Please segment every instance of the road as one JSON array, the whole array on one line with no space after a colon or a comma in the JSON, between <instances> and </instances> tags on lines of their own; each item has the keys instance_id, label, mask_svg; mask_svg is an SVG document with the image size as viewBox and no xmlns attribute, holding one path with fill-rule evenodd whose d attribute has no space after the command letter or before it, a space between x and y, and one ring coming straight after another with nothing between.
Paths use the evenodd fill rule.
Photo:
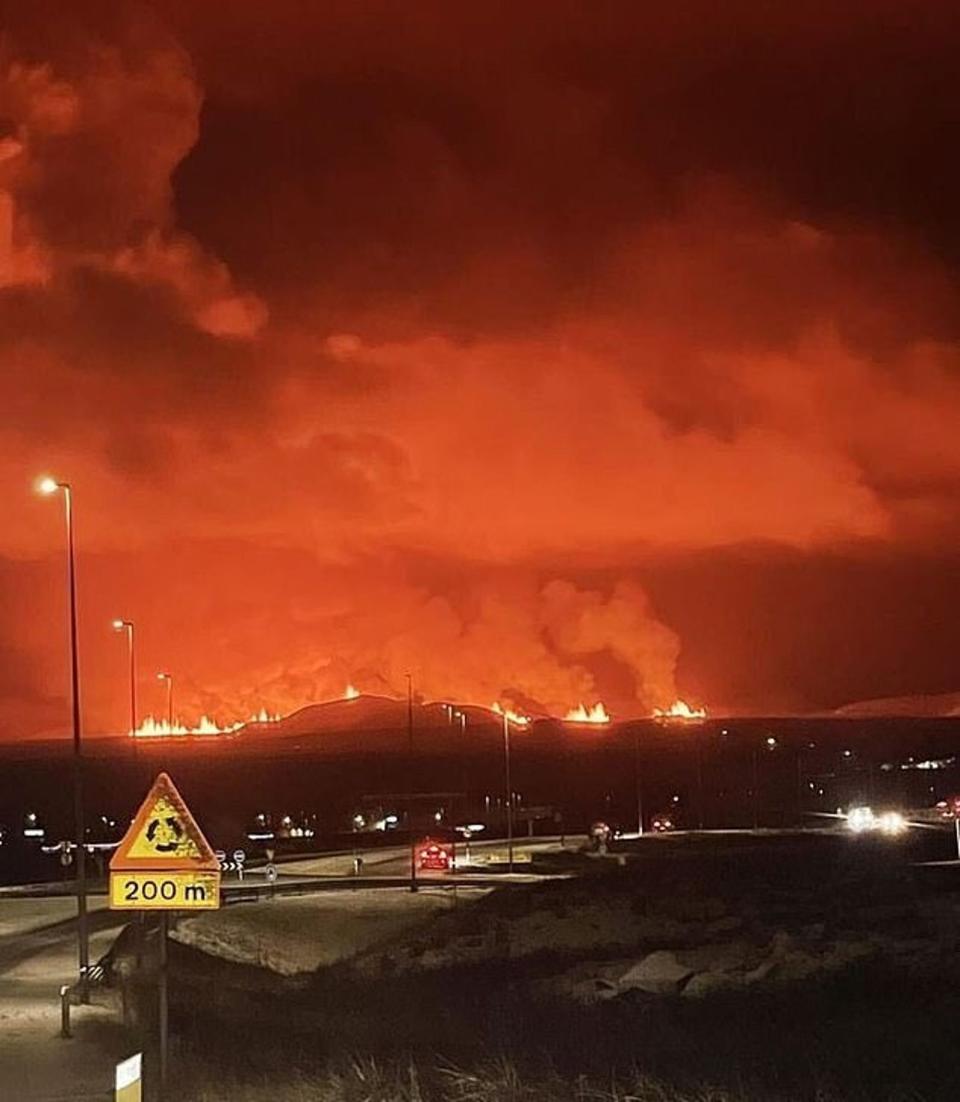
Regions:
<instances>
[{"instance_id":1,"label":"road","mask_svg":"<svg viewBox=\"0 0 960 1102\"><path fill-rule=\"evenodd\" d=\"M114 1064L129 1054L114 1011L103 1004L72 1008L73 1038L61 1039L59 989L76 978L76 929L74 900L61 884L50 886L51 895L17 895L14 888L0 893L0 1101L8 1102L78 1102L110 1098ZM287 862L280 866L279 891L288 886L304 892L342 887L346 878L354 883L352 853L340 853ZM418 877L424 885L482 879L487 883L508 880L508 873L491 871L490 859L506 861L506 847L502 840L471 844L473 863L458 876L430 870L419 870ZM392 846L364 852L363 879L385 889L409 872L409 849L405 846ZM102 887L89 896L92 962L104 956L129 915L109 911ZM533 878L528 870L530 854L537 850L560 849L559 839L519 839L515 844L516 882ZM262 871L253 870L247 874L246 883L264 885ZM223 877L229 891L241 888L235 876Z\"/></svg>"},{"instance_id":2,"label":"road","mask_svg":"<svg viewBox=\"0 0 960 1102\"><path fill-rule=\"evenodd\" d=\"M74 900L68 897L35 899L3 898L0 902L0 1098L7 1102L53 1102L57 1100L105 1099L111 1086L114 1062L126 1055L114 1013L102 1004L73 1009L74 1037L68 1040L60 1039L59 985L75 979L77 946ZM90 898L91 960L98 960L109 948L127 917L106 910L106 898Z\"/></svg>"},{"instance_id":3,"label":"road","mask_svg":"<svg viewBox=\"0 0 960 1102\"><path fill-rule=\"evenodd\" d=\"M462 842L457 844L457 870L462 876L472 878L503 879L507 858L507 845L504 839L470 841L469 852ZM285 860L278 868L279 877L346 877L354 874L354 854L349 851L301 859ZM410 849L408 844L356 851L362 859L362 876L398 878L410 875ZM575 849L585 841L585 836L566 836L562 845L560 835L551 837L519 838L514 841L515 876L530 877L530 857L535 852L559 852L564 848ZM444 881L451 878L451 874L438 870L417 869L417 877L425 881ZM249 875L254 878L260 874L254 869Z\"/></svg>"}]
</instances>

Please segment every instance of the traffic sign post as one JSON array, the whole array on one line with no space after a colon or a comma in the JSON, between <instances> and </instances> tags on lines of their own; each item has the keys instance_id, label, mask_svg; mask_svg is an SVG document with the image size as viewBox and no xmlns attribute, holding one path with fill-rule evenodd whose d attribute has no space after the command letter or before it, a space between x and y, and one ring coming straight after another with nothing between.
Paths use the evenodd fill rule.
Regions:
<instances>
[{"instance_id":1,"label":"traffic sign post","mask_svg":"<svg viewBox=\"0 0 960 1102\"><path fill-rule=\"evenodd\" d=\"M138 1053L116 1065L115 1082L115 1102L141 1102L142 1096L142 1054Z\"/></svg>"},{"instance_id":2,"label":"traffic sign post","mask_svg":"<svg viewBox=\"0 0 960 1102\"><path fill-rule=\"evenodd\" d=\"M220 863L167 773L160 773L111 859L109 905L112 910L159 911L159 1095L163 1097L167 1076L168 1052L168 913L177 910L216 909L220 906ZM139 1084L136 1095L124 1095L123 1099L139 1099Z\"/></svg>"}]
</instances>

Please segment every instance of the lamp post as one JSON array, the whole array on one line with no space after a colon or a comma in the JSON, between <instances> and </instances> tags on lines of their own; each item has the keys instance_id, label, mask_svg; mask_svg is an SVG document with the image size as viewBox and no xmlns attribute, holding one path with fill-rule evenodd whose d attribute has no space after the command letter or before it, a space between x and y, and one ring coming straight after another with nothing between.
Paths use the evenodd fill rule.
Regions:
<instances>
[{"instance_id":1,"label":"lamp post","mask_svg":"<svg viewBox=\"0 0 960 1102\"><path fill-rule=\"evenodd\" d=\"M696 750L697 778L697 803L698 831L704 831L704 796L703 773L703 736L701 731L695 732Z\"/></svg>"},{"instance_id":2,"label":"lamp post","mask_svg":"<svg viewBox=\"0 0 960 1102\"><path fill-rule=\"evenodd\" d=\"M809 742L801 746L796 749L797 793L797 815L798 823L802 825L804 817L804 792L805 776L803 766L803 756L805 752L814 750L817 745L813 742Z\"/></svg>"},{"instance_id":3,"label":"lamp post","mask_svg":"<svg viewBox=\"0 0 960 1102\"><path fill-rule=\"evenodd\" d=\"M754 742L752 750L753 774L753 828L758 830L759 824L760 807L759 800L759 777L758 744ZM774 751L778 744L777 739L771 735L765 738L763 745L767 751Z\"/></svg>"},{"instance_id":4,"label":"lamp post","mask_svg":"<svg viewBox=\"0 0 960 1102\"><path fill-rule=\"evenodd\" d=\"M416 860L416 840L414 825L413 789L415 774L413 751L413 707L412 674L408 672L405 676L407 681L407 715L408 737L408 784L409 788L408 799L408 827L410 834L410 891L414 893L418 891Z\"/></svg>"},{"instance_id":5,"label":"lamp post","mask_svg":"<svg viewBox=\"0 0 960 1102\"><path fill-rule=\"evenodd\" d=\"M511 874L514 870L513 823L513 804L511 774L510 736L508 715L503 714L503 725L505 768L506 813L508 853L508 869Z\"/></svg>"},{"instance_id":6,"label":"lamp post","mask_svg":"<svg viewBox=\"0 0 960 1102\"><path fill-rule=\"evenodd\" d=\"M635 734L635 784L637 819L637 836L642 836L644 832L643 811L643 793L641 763L641 752L640 729L638 725Z\"/></svg>"},{"instance_id":7,"label":"lamp post","mask_svg":"<svg viewBox=\"0 0 960 1102\"><path fill-rule=\"evenodd\" d=\"M75 843L77 858L76 893L77 901L79 983L81 1002L89 1002L88 978L89 966L89 937L86 900L86 861L80 702L74 524L72 488L69 483L58 481L50 477L43 477L38 484L39 492L48 496L61 491L64 497L67 546L69 602L69 622L73 735L73 784Z\"/></svg>"},{"instance_id":8,"label":"lamp post","mask_svg":"<svg viewBox=\"0 0 960 1102\"><path fill-rule=\"evenodd\" d=\"M131 737L135 739L138 727L137 720L136 695L135 635L135 630L133 621L122 619L115 619L112 626L116 632L124 632L127 640L129 676L130 732ZM135 751L136 753L136 743L134 742Z\"/></svg>"},{"instance_id":9,"label":"lamp post","mask_svg":"<svg viewBox=\"0 0 960 1102\"><path fill-rule=\"evenodd\" d=\"M168 672L158 672L157 679L166 682L167 690L167 720L170 733L172 733L174 724L173 719L174 714L173 709L173 680L172 675Z\"/></svg>"}]
</instances>

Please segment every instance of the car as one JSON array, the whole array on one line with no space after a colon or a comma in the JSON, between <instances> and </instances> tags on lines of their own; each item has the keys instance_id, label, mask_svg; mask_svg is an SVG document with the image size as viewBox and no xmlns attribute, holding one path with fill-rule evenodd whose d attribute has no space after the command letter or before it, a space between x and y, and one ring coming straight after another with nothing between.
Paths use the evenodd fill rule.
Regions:
<instances>
[{"instance_id":1,"label":"car","mask_svg":"<svg viewBox=\"0 0 960 1102\"><path fill-rule=\"evenodd\" d=\"M675 823L673 817L668 814L664 813L653 816L650 822L650 830L654 833L666 833L675 830Z\"/></svg>"},{"instance_id":2,"label":"car","mask_svg":"<svg viewBox=\"0 0 960 1102\"><path fill-rule=\"evenodd\" d=\"M939 801L936 805L937 812L941 818L952 820L955 819L960 819L960 796L955 795L947 799Z\"/></svg>"},{"instance_id":3,"label":"car","mask_svg":"<svg viewBox=\"0 0 960 1102\"><path fill-rule=\"evenodd\" d=\"M446 871L451 868L451 856L449 851L442 845L436 842L427 840L418 847L417 862L419 868Z\"/></svg>"}]
</instances>

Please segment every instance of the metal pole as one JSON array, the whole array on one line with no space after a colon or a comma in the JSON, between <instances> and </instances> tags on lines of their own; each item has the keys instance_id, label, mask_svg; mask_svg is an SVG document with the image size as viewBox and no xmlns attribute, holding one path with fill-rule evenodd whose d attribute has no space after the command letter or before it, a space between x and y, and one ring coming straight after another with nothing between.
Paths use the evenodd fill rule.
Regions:
<instances>
[{"instance_id":1,"label":"metal pole","mask_svg":"<svg viewBox=\"0 0 960 1102\"><path fill-rule=\"evenodd\" d=\"M159 1073L160 1099L165 1098L168 1064L168 915L166 911L162 911L160 915L159 940L159 969L158 976L159 1014Z\"/></svg>"},{"instance_id":2,"label":"metal pole","mask_svg":"<svg viewBox=\"0 0 960 1102\"><path fill-rule=\"evenodd\" d=\"M759 822L759 791L758 754L757 747L754 743L752 750L753 780L753 828L758 830Z\"/></svg>"},{"instance_id":3,"label":"metal pole","mask_svg":"<svg viewBox=\"0 0 960 1102\"><path fill-rule=\"evenodd\" d=\"M637 820L637 832L640 837L644 834L642 781L641 762L640 730L638 726L635 736L635 777Z\"/></svg>"},{"instance_id":4,"label":"metal pole","mask_svg":"<svg viewBox=\"0 0 960 1102\"><path fill-rule=\"evenodd\" d=\"M171 732L173 728L173 681L172 676L167 675L166 681L167 679L168 713L168 724Z\"/></svg>"},{"instance_id":5,"label":"metal pole","mask_svg":"<svg viewBox=\"0 0 960 1102\"><path fill-rule=\"evenodd\" d=\"M957 847L958 859L960 859L960 818L955 818L955 828Z\"/></svg>"},{"instance_id":6,"label":"metal pole","mask_svg":"<svg viewBox=\"0 0 960 1102\"><path fill-rule=\"evenodd\" d=\"M65 984L60 986L61 1020L61 1037L68 1040L71 1036L70 1019L70 986Z\"/></svg>"},{"instance_id":7,"label":"metal pole","mask_svg":"<svg viewBox=\"0 0 960 1102\"><path fill-rule=\"evenodd\" d=\"M138 727L137 720L136 693L136 674L135 653L134 626L133 622L126 622L128 641L130 697L131 735L135 740ZM136 742L134 742L134 752L136 756Z\"/></svg>"},{"instance_id":8,"label":"metal pole","mask_svg":"<svg viewBox=\"0 0 960 1102\"><path fill-rule=\"evenodd\" d=\"M513 799L511 777L510 735L508 717L504 714L503 723L505 762L506 814L508 853L508 869L511 874L514 870L513 821Z\"/></svg>"},{"instance_id":9,"label":"metal pole","mask_svg":"<svg viewBox=\"0 0 960 1102\"><path fill-rule=\"evenodd\" d=\"M410 892L418 892L416 861L416 839L414 829L413 802L412 798L415 773L413 752L414 746L412 674L407 673L407 713L408 735L408 827L410 834Z\"/></svg>"},{"instance_id":10,"label":"metal pole","mask_svg":"<svg viewBox=\"0 0 960 1102\"><path fill-rule=\"evenodd\" d=\"M697 732L695 736L696 740L697 764L697 786L698 830L703 831L704 827L704 808L703 803L704 799L703 778L703 741L701 732Z\"/></svg>"},{"instance_id":11,"label":"metal pole","mask_svg":"<svg viewBox=\"0 0 960 1102\"><path fill-rule=\"evenodd\" d=\"M72 490L69 484L63 483L61 487L64 493L68 551L69 596L73 733L73 778L75 838L77 856L76 885L78 932L79 985L81 1002L88 1003L89 938L86 899L85 823L83 791L83 774L79 677L77 611L74 529Z\"/></svg>"}]
</instances>

